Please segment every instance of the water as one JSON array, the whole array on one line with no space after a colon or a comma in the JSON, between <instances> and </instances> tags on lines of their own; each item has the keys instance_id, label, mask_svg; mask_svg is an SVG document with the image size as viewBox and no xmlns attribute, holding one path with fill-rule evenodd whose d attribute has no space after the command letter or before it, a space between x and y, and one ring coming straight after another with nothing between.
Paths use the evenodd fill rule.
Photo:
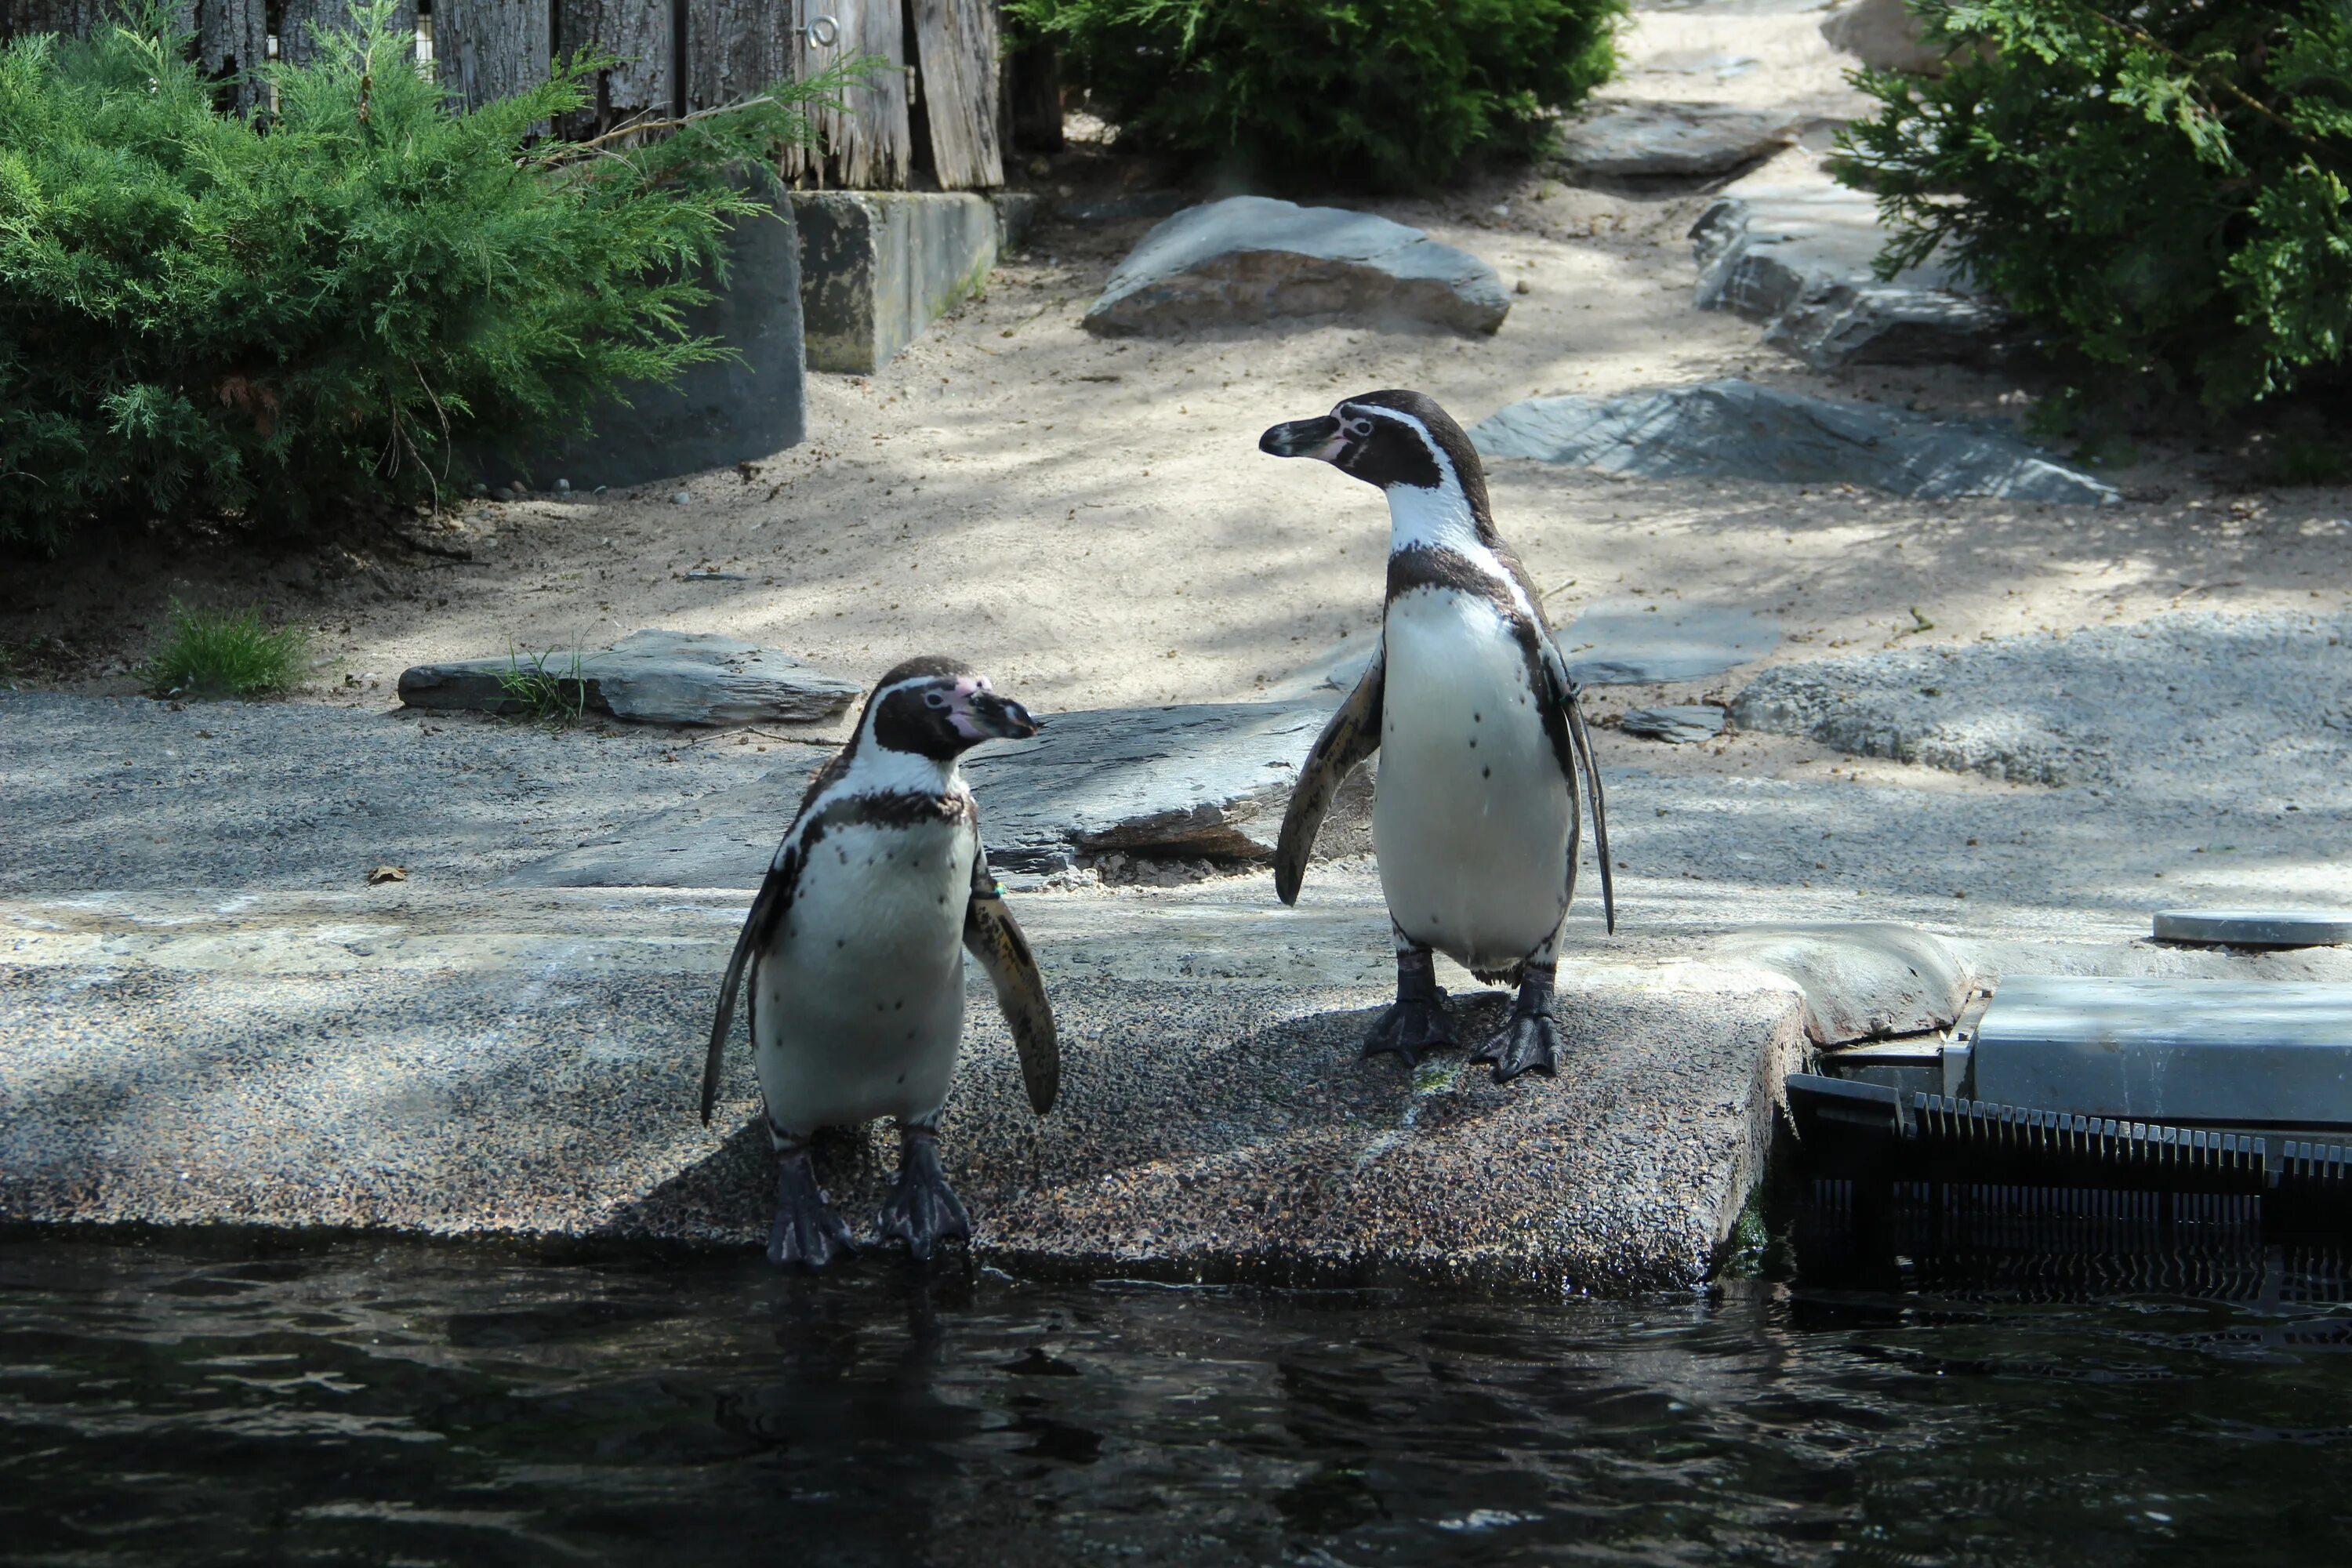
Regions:
<instances>
[{"instance_id":1,"label":"water","mask_svg":"<svg viewBox=\"0 0 2352 1568\"><path fill-rule=\"evenodd\" d=\"M2323 1303L2264 1309L2159 1297L2062 1305L1832 1292L1748 1281L1704 1299L1508 1305L1367 1293L1293 1294L1022 1282L870 1263L829 1280L783 1279L749 1258L554 1264L493 1250L348 1242L292 1247L246 1241L123 1245L23 1238L0 1243L0 1546L10 1564L193 1563L820 1564L1749 1563L2066 1564L2342 1562L2352 1541L2352 1310Z\"/></svg>"}]
</instances>

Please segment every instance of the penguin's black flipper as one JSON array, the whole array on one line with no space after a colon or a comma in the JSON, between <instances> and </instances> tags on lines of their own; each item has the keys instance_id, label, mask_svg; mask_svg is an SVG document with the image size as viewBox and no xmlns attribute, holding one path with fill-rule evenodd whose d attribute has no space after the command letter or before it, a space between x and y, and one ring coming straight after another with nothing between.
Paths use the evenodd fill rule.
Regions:
<instances>
[{"instance_id":1,"label":"penguin's black flipper","mask_svg":"<svg viewBox=\"0 0 2352 1568\"><path fill-rule=\"evenodd\" d=\"M1281 828L1274 861L1277 895L1286 905L1296 904L1320 826L1339 789L1354 768L1378 751L1381 732L1385 676L1384 644L1376 645L1372 658L1353 690L1328 720L1300 771Z\"/></svg>"},{"instance_id":2,"label":"penguin's black flipper","mask_svg":"<svg viewBox=\"0 0 2352 1568\"><path fill-rule=\"evenodd\" d=\"M1606 930L1614 934L1613 872L1607 831L1604 794L1581 705L1581 689L1550 636L1543 636L1541 639L1541 660L1550 700L1562 715L1570 754L1561 758L1574 811L1574 796L1580 782L1590 803L1603 899ZM1570 862L1579 851L1580 826L1571 816ZM1571 891L1575 871L1572 862L1569 871Z\"/></svg>"},{"instance_id":3,"label":"penguin's black flipper","mask_svg":"<svg viewBox=\"0 0 2352 1568\"><path fill-rule=\"evenodd\" d=\"M1037 1114L1049 1112L1057 1097L1060 1068L1056 1031L1048 998L1033 954L987 865L984 849L974 855L971 889L964 923L964 944L987 973L1014 1041L1029 1100Z\"/></svg>"},{"instance_id":4,"label":"penguin's black flipper","mask_svg":"<svg viewBox=\"0 0 2352 1568\"><path fill-rule=\"evenodd\" d=\"M803 858L799 842L789 840L775 857L750 910L725 972L708 1049L700 1099L700 1118L707 1127L712 1119L718 1087L738 995L753 954L766 945L774 930L790 908Z\"/></svg>"}]
</instances>

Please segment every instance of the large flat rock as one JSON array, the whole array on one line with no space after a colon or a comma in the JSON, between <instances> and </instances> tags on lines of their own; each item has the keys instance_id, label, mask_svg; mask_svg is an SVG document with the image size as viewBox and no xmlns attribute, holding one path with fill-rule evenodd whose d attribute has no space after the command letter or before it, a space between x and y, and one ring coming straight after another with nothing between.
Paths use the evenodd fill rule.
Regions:
<instances>
[{"instance_id":1,"label":"large flat rock","mask_svg":"<svg viewBox=\"0 0 2352 1568\"><path fill-rule=\"evenodd\" d=\"M1309 703L1205 704L1049 714L1041 735L1028 742L988 743L967 757L963 770L975 793L992 863L1002 871L1048 872L1072 866L1082 857L1117 849L1159 856L1252 860L1269 858L1295 777L1328 714L1327 705ZM754 783L644 819L514 874L517 886L756 887L815 763L810 762L772 771Z\"/></svg>"},{"instance_id":2,"label":"large flat rock","mask_svg":"<svg viewBox=\"0 0 2352 1568\"><path fill-rule=\"evenodd\" d=\"M1957 275L1934 261L1881 280L1873 267L1888 237L1879 226L1874 197L1821 178L1765 181L1769 170L1734 186L1703 213L1690 231L1699 272L1695 299L1700 309L1727 310L1766 323L1765 341L1822 370L1849 363L1921 363L1979 359L1997 349L2008 317L1998 305L1973 293Z\"/></svg>"},{"instance_id":3,"label":"large flat rock","mask_svg":"<svg viewBox=\"0 0 2352 1568\"><path fill-rule=\"evenodd\" d=\"M1571 173L1588 178L1616 179L1696 178L1727 174L1777 152L1796 138L1799 123L1796 115L1700 102L1643 100L1601 101L1563 127L1555 149L1556 160Z\"/></svg>"},{"instance_id":4,"label":"large flat rock","mask_svg":"<svg viewBox=\"0 0 2352 1568\"><path fill-rule=\"evenodd\" d=\"M1507 405L1471 428L1473 445L1488 457L1517 457L1651 477L1727 477L1801 483L1854 483L1904 496L1935 499L1971 496L2073 504L2106 504L2119 499L2115 488L1995 427L1931 419L1845 401L1820 398L1730 378L1607 399L1566 395L1530 399Z\"/></svg>"},{"instance_id":5,"label":"large flat rock","mask_svg":"<svg viewBox=\"0 0 2352 1568\"><path fill-rule=\"evenodd\" d=\"M508 689L510 679L524 670L553 679L591 710L634 722L697 726L821 722L843 713L862 689L856 683L828 676L789 656L721 635L650 629L631 633L607 649L555 651L420 665L403 671L397 688L404 705L423 710L462 710L509 715L526 713L529 706Z\"/></svg>"},{"instance_id":6,"label":"large flat rock","mask_svg":"<svg viewBox=\"0 0 2352 1568\"><path fill-rule=\"evenodd\" d=\"M1104 335L1165 334L1220 327L1343 319L1354 325L1437 328L1472 334L1491 334L1501 327L1509 299L1495 269L1475 257L1375 215L1328 207L1308 207L1265 197L1241 196L1188 208L1153 228L1116 269L1083 322L1088 330Z\"/></svg>"}]
</instances>

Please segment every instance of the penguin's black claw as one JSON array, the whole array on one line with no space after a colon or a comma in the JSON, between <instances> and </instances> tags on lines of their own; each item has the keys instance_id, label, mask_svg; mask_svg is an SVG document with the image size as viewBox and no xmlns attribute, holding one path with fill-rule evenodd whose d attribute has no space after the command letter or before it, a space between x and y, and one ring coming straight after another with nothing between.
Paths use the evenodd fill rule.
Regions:
<instances>
[{"instance_id":1,"label":"penguin's black claw","mask_svg":"<svg viewBox=\"0 0 2352 1568\"><path fill-rule=\"evenodd\" d=\"M778 1201L767 1250L769 1260L782 1267L815 1272L858 1250L846 1226L828 1206L805 1153L784 1159L780 1177Z\"/></svg>"},{"instance_id":2,"label":"penguin's black claw","mask_svg":"<svg viewBox=\"0 0 2352 1568\"><path fill-rule=\"evenodd\" d=\"M1408 1067L1416 1065L1423 1056L1455 1044L1444 1003L1443 991L1434 997L1402 997L1385 1011L1363 1041L1361 1055L1366 1058L1394 1052L1403 1058Z\"/></svg>"},{"instance_id":3,"label":"penguin's black claw","mask_svg":"<svg viewBox=\"0 0 2352 1568\"><path fill-rule=\"evenodd\" d=\"M969 1241L971 1233L969 1215L944 1178L932 1138L908 1138L903 1151L899 1172L882 1210L877 1228L877 1242L905 1241L909 1256L917 1261L928 1260L940 1242L954 1239Z\"/></svg>"},{"instance_id":4,"label":"penguin's black claw","mask_svg":"<svg viewBox=\"0 0 2352 1568\"><path fill-rule=\"evenodd\" d=\"M1556 1026L1547 1012L1514 1014L1503 1029L1470 1058L1475 1062L1492 1063L1495 1083L1504 1084L1530 1070L1547 1077L1557 1077L1556 1059L1559 1043Z\"/></svg>"}]
</instances>

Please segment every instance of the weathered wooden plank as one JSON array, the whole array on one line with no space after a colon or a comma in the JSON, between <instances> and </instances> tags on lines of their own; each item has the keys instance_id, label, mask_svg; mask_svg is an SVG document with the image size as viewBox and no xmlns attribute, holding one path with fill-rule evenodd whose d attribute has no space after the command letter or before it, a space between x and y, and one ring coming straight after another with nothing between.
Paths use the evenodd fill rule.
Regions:
<instances>
[{"instance_id":1,"label":"weathered wooden plank","mask_svg":"<svg viewBox=\"0 0 2352 1568\"><path fill-rule=\"evenodd\" d=\"M818 117L823 147L815 153L795 153L786 159L786 174L797 179L850 188L904 188L913 163L908 77L904 68L908 57L899 0L793 0L795 74L804 79L845 59L877 56L887 64L843 97L847 112L828 112ZM834 18L835 42L822 45L810 33L817 17Z\"/></svg>"},{"instance_id":2,"label":"weathered wooden plank","mask_svg":"<svg viewBox=\"0 0 2352 1568\"><path fill-rule=\"evenodd\" d=\"M117 15L111 0L0 0L0 37L48 33L84 37Z\"/></svg>"},{"instance_id":3,"label":"weathered wooden plank","mask_svg":"<svg viewBox=\"0 0 2352 1568\"><path fill-rule=\"evenodd\" d=\"M793 7L771 0L689 0L688 30L688 103L691 109L711 108L749 97L791 72L793 61Z\"/></svg>"},{"instance_id":4,"label":"weathered wooden plank","mask_svg":"<svg viewBox=\"0 0 2352 1568\"><path fill-rule=\"evenodd\" d=\"M923 112L934 172L942 190L995 187L1004 183L997 112L998 85L997 29L994 0L911 0Z\"/></svg>"},{"instance_id":5,"label":"weathered wooden plank","mask_svg":"<svg viewBox=\"0 0 2352 1568\"><path fill-rule=\"evenodd\" d=\"M599 132L630 116L647 111L666 115L672 107L673 8L667 0L562 0L559 47L567 54L594 50L617 57L618 63L599 74L597 124Z\"/></svg>"},{"instance_id":6,"label":"weathered wooden plank","mask_svg":"<svg viewBox=\"0 0 2352 1568\"><path fill-rule=\"evenodd\" d=\"M439 0L435 8L436 63L441 79L469 109L529 89L546 79L551 43L550 0Z\"/></svg>"},{"instance_id":7,"label":"weathered wooden plank","mask_svg":"<svg viewBox=\"0 0 2352 1568\"><path fill-rule=\"evenodd\" d=\"M217 78L248 76L265 63L268 23L265 0L194 0L191 22L197 37L198 58L206 75Z\"/></svg>"},{"instance_id":8,"label":"weathered wooden plank","mask_svg":"<svg viewBox=\"0 0 2352 1568\"><path fill-rule=\"evenodd\" d=\"M306 64L317 57L311 30L348 26L352 13L359 8L364 0L283 0L278 29L279 60L290 64ZM415 0L403 0L391 21L395 31L414 32L416 23ZM261 5L250 7L257 15L262 11Z\"/></svg>"}]
</instances>

